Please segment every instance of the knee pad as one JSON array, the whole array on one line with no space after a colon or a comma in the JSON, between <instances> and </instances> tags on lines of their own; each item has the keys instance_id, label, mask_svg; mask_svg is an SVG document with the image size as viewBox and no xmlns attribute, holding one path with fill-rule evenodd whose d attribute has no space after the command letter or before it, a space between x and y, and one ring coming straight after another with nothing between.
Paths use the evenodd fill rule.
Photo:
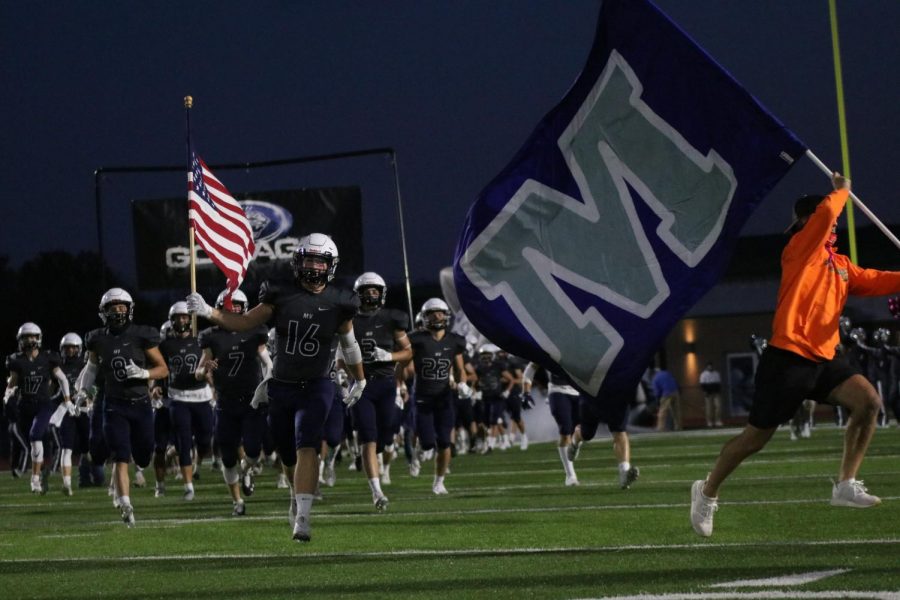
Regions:
<instances>
[{"instance_id":1,"label":"knee pad","mask_svg":"<svg viewBox=\"0 0 900 600\"><path fill-rule=\"evenodd\" d=\"M231 485L238 483L240 476L240 472L236 465L229 467L225 467L223 464L222 470L223 476L226 484Z\"/></svg>"},{"instance_id":2,"label":"knee pad","mask_svg":"<svg viewBox=\"0 0 900 600\"><path fill-rule=\"evenodd\" d=\"M33 462L38 463L43 463L44 455L44 450L42 441L35 441L31 443L31 457Z\"/></svg>"},{"instance_id":3,"label":"knee pad","mask_svg":"<svg viewBox=\"0 0 900 600\"><path fill-rule=\"evenodd\" d=\"M72 449L62 449L61 454L60 461L62 467L72 467Z\"/></svg>"}]
</instances>

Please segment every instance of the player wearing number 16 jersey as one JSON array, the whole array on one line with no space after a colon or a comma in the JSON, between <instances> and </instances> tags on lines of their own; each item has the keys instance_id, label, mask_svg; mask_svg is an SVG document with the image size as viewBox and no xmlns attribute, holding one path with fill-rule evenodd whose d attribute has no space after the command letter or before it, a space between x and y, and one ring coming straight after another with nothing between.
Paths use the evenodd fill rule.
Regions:
<instances>
[{"instance_id":1,"label":"player wearing number 16 jersey","mask_svg":"<svg viewBox=\"0 0 900 600\"><path fill-rule=\"evenodd\" d=\"M105 398L103 430L115 465L113 475L116 488L115 504L120 510L123 521L129 527L134 525L134 516L129 493L128 465L132 457L139 467L149 466L154 446L153 414L148 389L148 379L164 379L168 374L168 368L158 348L159 336L156 328L132 324L134 303L129 293L121 288L112 288L102 295L99 307L99 316L105 327L88 332L85 342L88 352L88 360L76 383L77 396L85 395L100 374L103 378Z\"/></svg>"},{"instance_id":2,"label":"player wearing number 16 jersey","mask_svg":"<svg viewBox=\"0 0 900 600\"><path fill-rule=\"evenodd\" d=\"M260 291L260 303L246 314L237 314L209 307L199 294L191 294L187 300L189 310L230 331L249 331L271 321L276 329L276 352L272 379L268 381L269 425L284 465L294 468L293 537L297 541L310 541L309 515L318 480L318 451L321 447L324 425L334 398L333 370L336 347L339 342L349 371L356 381L345 402L350 406L358 400L365 386L361 352L353 331L353 320L360 303L352 292L328 286L334 275L338 262L338 249L328 235L313 233L301 239L292 258L295 280L284 285L265 282Z\"/></svg>"},{"instance_id":3,"label":"player wearing number 16 jersey","mask_svg":"<svg viewBox=\"0 0 900 600\"><path fill-rule=\"evenodd\" d=\"M471 390L467 384L463 358L466 348L466 343L463 337L447 331L450 314L448 305L440 298L432 298L425 302L422 309L425 329L411 333L409 338L413 353L413 361L415 369L415 385L414 396L416 408L416 430L422 450L427 452L437 447L433 492L438 495L447 494L444 480L450 461L451 433L455 423L454 405L450 377L452 371L457 383L457 390L461 398L468 399L471 395Z\"/></svg>"}]
</instances>

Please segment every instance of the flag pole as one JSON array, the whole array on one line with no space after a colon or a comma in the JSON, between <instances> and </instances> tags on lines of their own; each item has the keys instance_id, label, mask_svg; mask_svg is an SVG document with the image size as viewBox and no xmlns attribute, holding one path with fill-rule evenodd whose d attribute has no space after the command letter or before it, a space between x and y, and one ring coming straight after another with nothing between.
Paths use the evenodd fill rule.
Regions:
<instances>
[{"instance_id":1,"label":"flag pole","mask_svg":"<svg viewBox=\"0 0 900 600\"><path fill-rule=\"evenodd\" d=\"M838 115L843 171L844 176L851 178L848 137L847 133L844 97L842 78L842 70L840 54L837 17L836 0L829 0L829 12L832 42ZM851 263L858 264L854 211L852 202L847 204L846 209L848 229L849 251Z\"/></svg>"},{"instance_id":2,"label":"flag pole","mask_svg":"<svg viewBox=\"0 0 900 600\"><path fill-rule=\"evenodd\" d=\"M890 240L896 246L900 249L900 241L872 212L851 190L850 196L854 203ZM807 149L806 155L826 174L830 177L834 173L811 151Z\"/></svg>"},{"instance_id":3,"label":"flag pole","mask_svg":"<svg viewBox=\"0 0 900 600\"><path fill-rule=\"evenodd\" d=\"M186 128L187 168L188 177L191 178L192 168L192 152L191 143L190 110L193 105L193 97L189 95L184 97L184 101ZM189 221L189 265L190 287L191 293L196 293L197 289L196 285L195 234L193 226ZM196 313L191 313L191 328L193 336L197 336L198 331L197 318ZM189 188L189 195L192 188L192 184ZM188 200L188 208L190 205L190 200Z\"/></svg>"}]
</instances>

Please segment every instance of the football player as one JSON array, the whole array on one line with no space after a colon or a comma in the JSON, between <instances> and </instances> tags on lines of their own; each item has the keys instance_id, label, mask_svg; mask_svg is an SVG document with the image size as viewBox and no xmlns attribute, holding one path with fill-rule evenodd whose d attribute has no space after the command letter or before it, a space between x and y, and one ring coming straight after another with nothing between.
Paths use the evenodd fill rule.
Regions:
<instances>
[{"instance_id":1,"label":"football player","mask_svg":"<svg viewBox=\"0 0 900 600\"><path fill-rule=\"evenodd\" d=\"M334 398L333 370L336 347L339 342L350 374L356 380L345 401L350 406L358 400L366 384L362 364L362 355L354 334L352 320L359 308L358 298L352 292L327 285L333 279L339 260L338 249L329 236L314 232L300 240L291 260L295 280L281 286L267 280L261 287L259 304L243 315L209 307L200 294L191 294L187 300L189 310L229 331L248 331L273 320L276 331L276 352L272 378L260 384L257 397L269 401L269 425L283 463L294 471L293 540L310 541L310 511L318 480L318 450L321 446L324 425Z\"/></svg>"},{"instance_id":2,"label":"football player","mask_svg":"<svg viewBox=\"0 0 900 600\"><path fill-rule=\"evenodd\" d=\"M42 335L41 329L34 323L28 322L20 326L17 333L18 351L7 358L6 367L10 374L4 396L4 403L8 402L18 387L17 424L18 433L30 443L32 465L31 492L41 494L46 493L46 473L42 482L42 469L44 462L44 439L48 431L50 418L56 408L51 399L51 382L55 379L61 391L64 403L71 408L70 412L74 413L74 406L71 401L68 381L60 366L61 362L58 354L50 350L41 351Z\"/></svg>"},{"instance_id":3,"label":"football player","mask_svg":"<svg viewBox=\"0 0 900 600\"><path fill-rule=\"evenodd\" d=\"M573 458L567 453L579 414L579 392L568 381L546 370L548 380L547 393L552 416L556 422L559 431L558 452L565 474L565 486L578 486L579 482L574 467ZM523 377L523 387L525 399L529 401L535 375L540 367L535 363L530 363L525 369Z\"/></svg>"},{"instance_id":4,"label":"football player","mask_svg":"<svg viewBox=\"0 0 900 600\"><path fill-rule=\"evenodd\" d=\"M168 368L159 351L159 335L156 328L133 324L134 301L128 292L120 288L112 288L102 295L99 306L99 316L104 326L88 333L85 341L88 352L87 360L76 384L78 399L85 398L98 376L102 376L104 400L103 415L103 433L114 463L112 478L115 484L114 505L119 508L122 520L129 528L135 525L134 511L130 497L129 463L133 456L135 464L144 467L149 466L154 447L153 413L148 386L150 380L167 378Z\"/></svg>"},{"instance_id":5,"label":"football player","mask_svg":"<svg viewBox=\"0 0 900 600\"><path fill-rule=\"evenodd\" d=\"M359 337L367 386L359 401L352 408L359 443L362 447L363 466L368 480L375 508L381 511L387 509L388 501L382 490L377 455L383 452L383 473L381 477L386 485L390 480L390 464L396 424L399 420L399 408L397 404L397 386L395 382L395 367L397 362L407 362L413 355L406 332L409 328L409 319L406 313L399 310L384 307L388 288L383 278L375 272L366 272L359 276L354 283L354 290L359 298L361 309L353 321L354 329Z\"/></svg>"},{"instance_id":6,"label":"football player","mask_svg":"<svg viewBox=\"0 0 900 600\"><path fill-rule=\"evenodd\" d=\"M459 396L464 399L471 397L472 391L468 385L463 361L466 345L464 338L449 331L450 309L444 301L438 298L431 298L425 302L422 308L424 330L411 333L408 337L412 349L415 374L414 398L416 406L416 431L420 445L427 457L437 447L433 492L438 495L448 494L444 481L450 463L451 453L451 433L455 423L453 392L451 385L451 371L455 379Z\"/></svg>"},{"instance_id":7,"label":"football player","mask_svg":"<svg viewBox=\"0 0 900 600\"><path fill-rule=\"evenodd\" d=\"M498 446L505 450L508 446L508 440L501 438L501 435L505 436L502 425L504 419L503 414L506 409L506 402L515 379L507 370L505 362L497 360L496 356L500 349L495 344L484 344L478 350L476 363L469 368L475 381L474 386L481 394L487 416L485 420L489 428L489 434L487 440L487 449L492 450Z\"/></svg>"},{"instance_id":8,"label":"football player","mask_svg":"<svg viewBox=\"0 0 900 600\"><path fill-rule=\"evenodd\" d=\"M267 348L268 331L264 324L245 332L232 332L216 326L203 330L199 335L199 343L203 353L194 375L201 381L211 372L217 397L215 427L215 439L221 452L222 473L232 497L234 516L244 516L245 504L240 492L249 497L254 493L253 469L257 464L262 448L262 440L265 427L265 413L251 404L256 386L270 374L272 365ZM248 299L242 291L236 290L232 297L232 313L243 314L248 310ZM216 309L225 310L224 290L216 300ZM245 460L238 466L240 446L244 448Z\"/></svg>"},{"instance_id":9,"label":"football player","mask_svg":"<svg viewBox=\"0 0 900 600\"><path fill-rule=\"evenodd\" d=\"M90 425L86 406L79 407L74 415L66 413L60 425L57 429L57 436L60 448L59 462L63 481L63 493L68 496L72 495L71 475L73 460L73 451L77 449L83 458L87 455ZM69 389L74 391L77 378L84 366L83 347L82 338L73 331L64 335L60 342L61 369L65 375L69 384Z\"/></svg>"},{"instance_id":10,"label":"football player","mask_svg":"<svg viewBox=\"0 0 900 600\"><path fill-rule=\"evenodd\" d=\"M195 374L202 353L197 338L191 334L191 318L184 300L173 304L169 311L169 320L172 325L173 336L160 342L159 351L168 365L168 393L171 424L175 439L184 488L183 497L187 502L194 499L194 470L192 451L196 442L198 463L210 453L213 424L212 391L204 378L196 379Z\"/></svg>"}]
</instances>

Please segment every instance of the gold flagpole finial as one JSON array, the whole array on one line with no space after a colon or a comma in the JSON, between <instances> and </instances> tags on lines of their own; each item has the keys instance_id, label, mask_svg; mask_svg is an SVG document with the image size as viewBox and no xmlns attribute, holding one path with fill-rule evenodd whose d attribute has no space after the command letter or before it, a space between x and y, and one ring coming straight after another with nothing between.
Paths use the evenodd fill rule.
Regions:
<instances>
[{"instance_id":1,"label":"gold flagpole finial","mask_svg":"<svg viewBox=\"0 0 900 600\"><path fill-rule=\"evenodd\" d=\"M192 108L193 104L193 100L192 96L189 95L184 97L184 106L187 110L188 109Z\"/></svg>"}]
</instances>

